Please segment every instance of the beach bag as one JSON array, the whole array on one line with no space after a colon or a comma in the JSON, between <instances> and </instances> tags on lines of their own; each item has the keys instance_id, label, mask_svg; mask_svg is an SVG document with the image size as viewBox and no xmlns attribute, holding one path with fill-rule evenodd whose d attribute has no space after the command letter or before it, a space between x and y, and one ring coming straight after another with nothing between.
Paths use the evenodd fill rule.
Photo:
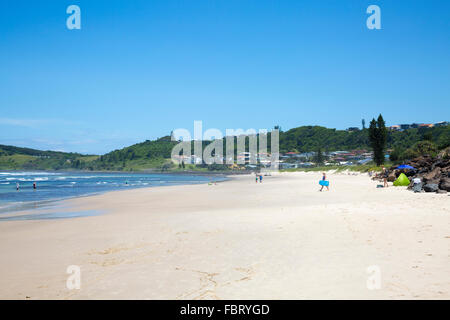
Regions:
<instances>
[{"instance_id":1,"label":"beach bag","mask_svg":"<svg viewBox=\"0 0 450 320\"><path fill-rule=\"evenodd\" d=\"M398 178L394 181L393 185L396 186L409 186L410 182L406 175L403 173L401 173Z\"/></svg>"}]
</instances>

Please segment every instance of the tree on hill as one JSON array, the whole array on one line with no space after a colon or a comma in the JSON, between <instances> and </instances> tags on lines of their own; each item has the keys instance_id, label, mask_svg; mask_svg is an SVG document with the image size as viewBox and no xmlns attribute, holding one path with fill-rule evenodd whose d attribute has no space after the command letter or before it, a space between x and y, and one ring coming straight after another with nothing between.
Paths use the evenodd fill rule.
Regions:
<instances>
[{"instance_id":1,"label":"tree on hill","mask_svg":"<svg viewBox=\"0 0 450 320\"><path fill-rule=\"evenodd\" d=\"M324 155L323 155L321 147L318 147L316 154L315 159L316 164L319 165L323 164L324 160Z\"/></svg>"},{"instance_id":2,"label":"tree on hill","mask_svg":"<svg viewBox=\"0 0 450 320\"><path fill-rule=\"evenodd\" d=\"M370 123L369 130L369 141L374 153L374 161L378 166L383 164L385 159L385 151L387 139L387 130L385 126L385 122L381 114L380 114L377 120L373 119Z\"/></svg>"}]
</instances>

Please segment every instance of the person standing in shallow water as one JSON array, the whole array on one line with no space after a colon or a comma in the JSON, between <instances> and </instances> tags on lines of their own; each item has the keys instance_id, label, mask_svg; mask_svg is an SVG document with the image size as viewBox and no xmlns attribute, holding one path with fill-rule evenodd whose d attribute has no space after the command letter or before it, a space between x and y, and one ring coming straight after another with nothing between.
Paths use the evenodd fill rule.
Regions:
<instances>
[{"instance_id":1,"label":"person standing in shallow water","mask_svg":"<svg viewBox=\"0 0 450 320\"><path fill-rule=\"evenodd\" d=\"M33 182L33 189L36 190L37 188L36 182Z\"/></svg>"},{"instance_id":2,"label":"person standing in shallow water","mask_svg":"<svg viewBox=\"0 0 450 320\"><path fill-rule=\"evenodd\" d=\"M19 191L20 187L19 183L17 181L16 186L16 190Z\"/></svg>"}]
</instances>

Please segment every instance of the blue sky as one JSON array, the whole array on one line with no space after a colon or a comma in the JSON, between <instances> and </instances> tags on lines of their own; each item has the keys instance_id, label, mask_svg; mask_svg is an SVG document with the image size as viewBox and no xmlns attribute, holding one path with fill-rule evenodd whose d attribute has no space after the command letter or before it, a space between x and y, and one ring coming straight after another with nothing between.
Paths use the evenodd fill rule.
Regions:
<instances>
[{"instance_id":1,"label":"blue sky","mask_svg":"<svg viewBox=\"0 0 450 320\"><path fill-rule=\"evenodd\" d=\"M203 128L256 128L271 128L278 123L283 129L314 124L341 129L351 126L360 126L362 117L368 121L381 112L389 124L450 120L450 1L367 1L345 0L325 1L241 0L75 1L17 1L0 1L0 143L44 149L97 153L103 153L135 143L167 135L174 128L193 129L193 120L203 120ZM71 3L81 7L81 30L67 30L66 25L66 9ZM381 30L369 30L366 26L366 9L371 3L381 7Z\"/></svg>"}]
</instances>

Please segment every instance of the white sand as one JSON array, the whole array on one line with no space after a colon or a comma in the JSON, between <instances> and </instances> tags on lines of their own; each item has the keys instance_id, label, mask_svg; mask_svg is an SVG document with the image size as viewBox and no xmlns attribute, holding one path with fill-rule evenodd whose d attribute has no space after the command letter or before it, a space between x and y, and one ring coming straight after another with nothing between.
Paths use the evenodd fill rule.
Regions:
<instances>
[{"instance_id":1,"label":"white sand","mask_svg":"<svg viewBox=\"0 0 450 320\"><path fill-rule=\"evenodd\" d=\"M0 222L0 298L27 299L301 299L450 299L450 199L448 195L415 194L402 188L375 189L376 183L363 176L330 174L331 192L318 192L320 173L285 173L277 176L265 177L262 184L255 184L253 176L243 176L215 185L198 185L152 188L115 192L65 202L75 210L102 209L109 213L100 216L57 220L23 221ZM81 266L81 290L66 289L66 270L69 265ZM380 270L381 289L367 289L368 269L371 265Z\"/></svg>"}]
</instances>

